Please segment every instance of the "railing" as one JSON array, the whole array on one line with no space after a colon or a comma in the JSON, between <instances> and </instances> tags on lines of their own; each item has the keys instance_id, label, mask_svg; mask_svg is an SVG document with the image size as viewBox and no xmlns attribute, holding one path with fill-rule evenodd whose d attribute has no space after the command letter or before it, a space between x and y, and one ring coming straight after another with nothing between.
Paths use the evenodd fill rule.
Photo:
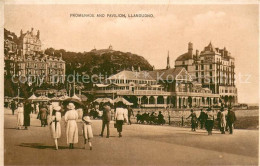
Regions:
<instances>
[{"instance_id":1,"label":"railing","mask_svg":"<svg viewBox=\"0 0 260 166\"><path fill-rule=\"evenodd\" d=\"M134 91L124 90L96 90L96 93L115 93L119 95L169 95L172 93L170 92L161 91L149 90L136 90L133 92Z\"/></svg>"}]
</instances>

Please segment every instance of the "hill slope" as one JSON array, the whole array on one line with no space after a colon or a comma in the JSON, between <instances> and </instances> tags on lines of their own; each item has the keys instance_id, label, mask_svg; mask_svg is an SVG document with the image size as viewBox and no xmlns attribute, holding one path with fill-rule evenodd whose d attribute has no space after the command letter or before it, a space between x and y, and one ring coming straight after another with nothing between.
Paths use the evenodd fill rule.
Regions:
<instances>
[{"instance_id":1,"label":"hill slope","mask_svg":"<svg viewBox=\"0 0 260 166\"><path fill-rule=\"evenodd\" d=\"M132 66L136 71L140 67L141 70L152 70L152 67L146 59L141 56L135 54L129 53L125 53L120 51L116 51L107 49L101 50L93 50L89 52L80 53L72 52L68 52L63 49L59 50L56 50L52 48L49 48L44 51L48 55L52 55L54 51L54 56L60 56L62 55L64 60L66 61L66 72L67 74L71 73L75 70L80 73L93 74L100 74L98 73L109 75L114 74L122 70L132 70Z\"/></svg>"}]
</instances>

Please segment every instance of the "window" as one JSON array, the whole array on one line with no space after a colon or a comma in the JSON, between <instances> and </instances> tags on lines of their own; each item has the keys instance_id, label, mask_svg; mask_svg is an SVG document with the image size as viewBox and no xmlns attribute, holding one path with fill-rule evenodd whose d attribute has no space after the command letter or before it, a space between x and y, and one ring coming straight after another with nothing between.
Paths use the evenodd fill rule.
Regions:
<instances>
[{"instance_id":1,"label":"window","mask_svg":"<svg viewBox=\"0 0 260 166\"><path fill-rule=\"evenodd\" d=\"M210 64L210 69L212 69L212 64Z\"/></svg>"},{"instance_id":2,"label":"window","mask_svg":"<svg viewBox=\"0 0 260 166\"><path fill-rule=\"evenodd\" d=\"M212 72L210 72L210 76L212 76Z\"/></svg>"},{"instance_id":3,"label":"window","mask_svg":"<svg viewBox=\"0 0 260 166\"><path fill-rule=\"evenodd\" d=\"M201 72L201 75L204 76L204 72Z\"/></svg>"},{"instance_id":4,"label":"window","mask_svg":"<svg viewBox=\"0 0 260 166\"><path fill-rule=\"evenodd\" d=\"M185 61L183 61L182 63L184 66L185 62Z\"/></svg>"},{"instance_id":5,"label":"window","mask_svg":"<svg viewBox=\"0 0 260 166\"><path fill-rule=\"evenodd\" d=\"M196 72L196 77L198 77L198 72Z\"/></svg>"},{"instance_id":6,"label":"window","mask_svg":"<svg viewBox=\"0 0 260 166\"><path fill-rule=\"evenodd\" d=\"M198 70L198 65L196 65L196 70Z\"/></svg>"},{"instance_id":7,"label":"window","mask_svg":"<svg viewBox=\"0 0 260 166\"><path fill-rule=\"evenodd\" d=\"M201 65L201 70L204 70L204 65Z\"/></svg>"}]
</instances>

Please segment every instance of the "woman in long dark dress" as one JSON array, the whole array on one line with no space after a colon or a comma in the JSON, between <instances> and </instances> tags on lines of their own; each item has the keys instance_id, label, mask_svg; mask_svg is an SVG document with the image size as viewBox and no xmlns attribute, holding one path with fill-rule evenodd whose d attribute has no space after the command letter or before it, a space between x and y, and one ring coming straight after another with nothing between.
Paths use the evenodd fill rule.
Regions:
<instances>
[{"instance_id":1,"label":"woman in long dark dress","mask_svg":"<svg viewBox=\"0 0 260 166\"><path fill-rule=\"evenodd\" d=\"M47 124L47 111L48 111L47 107L47 103L45 103L41 106L40 110L39 115L40 113L41 127L45 127Z\"/></svg>"},{"instance_id":2,"label":"woman in long dark dress","mask_svg":"<svg viewBox=\"0 0 260 166\"><path fill-rule=\"evenodd\" d=\"M28 128L30 125L30 114L32 111L31 103L30 102L26 102L24 108L24 124L25 130L28 130Z\"/></svg>"}]
</instances>

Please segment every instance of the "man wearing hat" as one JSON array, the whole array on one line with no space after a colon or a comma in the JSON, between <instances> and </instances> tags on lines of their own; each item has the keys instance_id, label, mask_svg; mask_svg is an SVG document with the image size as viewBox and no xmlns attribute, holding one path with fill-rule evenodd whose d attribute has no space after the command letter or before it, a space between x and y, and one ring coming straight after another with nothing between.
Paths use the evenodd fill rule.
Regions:
<instances>
[{"instance_id":1,"label":"man wearing hat","mask_svg":"<svg viewBox=\"0 0 260 166\"><path fill-rule=\"evenodd\" d=\"M207 109L207 114L206 112L207 116L207 119L205 125L206 128L208 132L208 135L212 135L212 131L214 124L214 116L213 112L210 107Z\"/></svg>"},{"instance_id":2,"label":"man wearing hat","mask_svg":"<svg viewBox=\"0 0 260 166\"><path fill-rule=\"evenodd\" d=\"M233 129L234 125L233 127L235 120L236 122L236 117L235 112L230 109L232 108L228 108L227 119L227 124L229 129L229 133L232 134L233 134Z\"/></svg>"},{"instance_id":3,"label":"man wearing hat","mask_svg":"<svg viewBox=\"0 0 260 166\"><path fill-rule=\"evenodd\" d=\"M103 132L104 134L105 125L107 128L107 137L105 138L109 138L110 135L109 126L111 119L111 104L108 102L107 102L103 104L103 109L102 124L102 130L100 136L103 137Z\"/></svg>"}]
</instances>

